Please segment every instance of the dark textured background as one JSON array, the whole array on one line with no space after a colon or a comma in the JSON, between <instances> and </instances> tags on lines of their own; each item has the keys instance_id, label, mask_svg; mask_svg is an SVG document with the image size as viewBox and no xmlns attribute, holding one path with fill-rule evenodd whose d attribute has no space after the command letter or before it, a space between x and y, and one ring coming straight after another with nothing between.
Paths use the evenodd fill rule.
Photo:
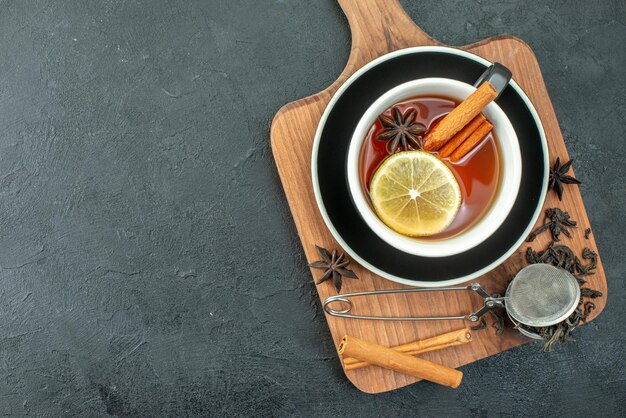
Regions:
<instances>
[{"instance_id":1,"label":"dark textured background","mask_svg":"<svg viewBox=\"0 0 626 418\"><path fill-rule=\"evenodd\" d=\"M322 90L340 73L349 53L350 38L346 20L333 0L299 1L0 1L0 415L247 415L364 416L476 416L512 414L569 416L624 415L626 400L625 319L625 138L626 7L623 0L586 2L402 1L410 14L428 33L449 44L463 44L506 32L525 39L536 52L582 186L582 191L608 277L610 293L607 309L596 321L578 331L579 341L543 355L535 343L464 367L464 383L456 392L424 382L379 397L360 393L343 377L274 165L269 144L269 122L282 104Z\"/></svg>"}]
</instances>

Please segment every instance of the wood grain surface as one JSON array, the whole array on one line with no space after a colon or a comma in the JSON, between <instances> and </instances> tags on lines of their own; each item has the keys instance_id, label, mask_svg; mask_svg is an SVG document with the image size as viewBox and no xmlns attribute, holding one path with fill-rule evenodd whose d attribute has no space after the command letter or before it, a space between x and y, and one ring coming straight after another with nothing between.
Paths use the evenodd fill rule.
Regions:
<instances>
[{"instance_id":1,"label":"wood grain surface","mask_svg":"<svg viewBox=\"0 0 626 418\"><path fill-rule=\"evenodd\" d=\"M431 38L413 23L396 0L338 0L351 26L352 48L346 67L336 81L322 92L286 105L278 111L272 123L271 134L272 149L285 192L307 258L310 262L319 259L315 244L331 249L341 249L325 225L315 202L310 173L310 160L314 134L323 111L334 93L348 77L365 64L386 53L407 47L442 44ZM459 48L490 60L501 62L512 71L513 77L529 97L539 113L548 141L551 163L559 156L563 162L569 158L555 114L545 86L537 60L527 44L513 36L498 36ZM336 346L345 334L390 347L434 336L466 326L465 321L389 322L345 319L327 316L328 324ZM379 315L403 315L464 314L481 305L481 299L466 292L433 293L380 296L369 299L368 305L353 313ZM451 367L458 367L532 341L509 329L500 337L490 328L474 332L472 343L422 354L422 358ZM577 186L566 186L563 202L559 202L555 193L549 191L545 207L558 206L568 211L578 224L571 239L563 238L579 257L584 247L597 248L592 235L586 240L583 232L590 224ZM377 367L367 367L346 372L348 379L359 389L368 393L386 392L416 382L416 378ZM505 263L477 280L490 292L499 293L504 291L508 279L526 264L524 252L529 245L524 243ZM403 286L381 278L353 262L352 266L361 280L345 280L342 293L371 290L402 288ZM603 292L605 296L595 301L597 308L591 315L591 320L602 311L606 302L606 277L599 259L596 274L590 277L588 286ZM321 300L336 293L329 281L316 286ZM545 248L550 240L544 233L531 246L537 250ZM312 271L313 277L318 277L320 271Z\"/></svg>"}]
</instances>

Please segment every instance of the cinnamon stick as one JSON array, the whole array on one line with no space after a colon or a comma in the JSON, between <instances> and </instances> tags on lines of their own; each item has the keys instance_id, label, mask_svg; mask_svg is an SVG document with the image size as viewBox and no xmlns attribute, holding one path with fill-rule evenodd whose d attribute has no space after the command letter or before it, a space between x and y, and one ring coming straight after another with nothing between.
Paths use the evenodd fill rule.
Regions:
<instances>
[{"instance_id":1,"label":"cinnamon stick","mask_svg":"<svg viewBox=\"0 0 626 418\"><path fill-rule=\"evenodd\" d=\"M485 121L452 153L450 157L450 161L455 162L461 159L479 143L480 143L491 130L493 126L489 121Z\"/></svg>"},{"instance_id":2,"label":"cinnamon stick","mask_svg":"<svg viewBox=\"0 0 626 418\"><path fill-rule=\"evenodd\" d=\"M476 117L448 141L439 151L439 158L446 158L450 156L454 150L482 124L486 119L481 113Z\"/></svg>"},{"instance_id":3,"label":"cinnamon stick","mask_svg":"<svg viewBox=\"0 0 626 418\"><path fill-rule=\"evenodd\" d=\"M460 384L464 373L457 370L441 365L416 357L395 351L389 348L348 336L344 336L339 347L339 354L344 358L351 357L370 364L375 365L453 388L457 388Z\"/></svg>"},{"instance_id":4,"label":"cinnamon stick","mask_svg":"<svg viewBox=\"0 0 626 418\"><path fill-rule=\"evenodd\" d=\"M494 87L488 82L484 82L479 88L441 120L424 138L424 149L428 151L437 151L443 146L458 132L480 113L483 108L497 97L497 93Z\"/></svg>"},{"instance_id":5,"label":"cinnamon stick","mask_svg":"<svg viewBox=\"0 0 626 418\"><path fill-rule=\"evenodd\" d=\"M414 356L418 354L442 349L468 343L472 340L471 333L468 328L465 328L443 334L430 338L398 346L391 348L395 351L409 355ZM364 367L369 366L369 363L358 360L354 358L348 357L343 359L344 369L348 371Z\"/></svg>"}]
</instances>

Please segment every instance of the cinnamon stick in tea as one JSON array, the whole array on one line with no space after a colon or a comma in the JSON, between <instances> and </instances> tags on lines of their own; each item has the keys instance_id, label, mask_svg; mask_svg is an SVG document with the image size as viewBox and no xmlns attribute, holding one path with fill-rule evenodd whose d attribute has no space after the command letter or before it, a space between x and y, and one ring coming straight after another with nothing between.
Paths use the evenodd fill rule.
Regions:
<instances>
[{"instance_id":1,"label":"cinnamon stick in tea","mask_svg":"<svg viewBox=\"0 0 626 418\"><path fill-rule=\"evenodd\" d=\"M468 343L472 340L470 328L464 328L458 330L443 334L430 338L398 346L391 348L395 351L414 356L418 354L442 349ZM371 364L349 357L343 358L344 369L348 371L368 366Z\"/></svg>"},{"instance_id":2,"label":"cinnamon stick in tea","mask_svg":"<svg viewBox=\"0 0 626 418\"><path fill-rule=\"evenodd\" d=\"M480 113L483 108L497 97L497 93L494 87L488 82L485 82L466 99L456 107L447 115L428 133L424 139L424 149L428 151L437 151L443 146L458 132Z\"/></svg>"},{"instance_id":3,"label":"cinnamon stick in tea","mask_svg":"<svg viewBox=\"0 0 626 418\"><path fill-rule=\"evenodd\" d=\"M481 113L477 116L468 124L456 134L439 150L439 158L446 158L450 156L454 150L478 128L486 119Z\"/></svg>"},{"instance_id":4,"label":"cinnamon stick in tea","mask_svg":"<svg viewBox=\"0 0 626 418\"><path fill-rule=\"evenodd\" d=\"M455 151L451 154L450 159L452 162L456 162L462 158L470 151L479 143L480 143L491 130L493 126L490 122L484 121Z\"/></svg>"},{"instance_id":5,"label":"cinnamon stick in tea","mask_svg":"<svg viewBox=\"0 0 626 418\"><path fill-rule=\"evenodd\" d=\"M463 373L457 370L406 354L395 351L389 348L348 336L344 336L339 346L339 354L344 358L350 357L365 362L439 384L453 388L457 388L462 381Z\"/></svg>"}]
</instances>

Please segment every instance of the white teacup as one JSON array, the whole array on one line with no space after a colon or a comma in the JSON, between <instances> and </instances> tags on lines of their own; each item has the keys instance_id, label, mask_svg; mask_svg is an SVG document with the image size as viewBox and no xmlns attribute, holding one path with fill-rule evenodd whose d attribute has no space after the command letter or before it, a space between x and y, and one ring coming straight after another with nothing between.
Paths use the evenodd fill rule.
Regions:
<instances>
[{"instance_id":1,"label":"white teacup","mask_svg":"<svg viewBox=\"0 0 626 418\"><path fill-rule=\"evenodd\" d=\"M402 84L385 93L370 106L360 120L353 134L348 152L347 175L351 196L362 218L376 234L390 245L404 252L415 255L429 257L443 257L461 253L478 245L494 233L507 217L515 202L519 189L522 171L521 156L518 140L514 129L506 115L496 103L492 102L483 109L483 113L493 125L501 162L500 181L493 202L481 219L467 229L452 237L439 239L423 239L410 237L397 233L382 222L374 212L362 187L359 177L359 164L362 145L370 128L380 114L394 104L414 97L425 96L443 96L462 102L476 89L472 86L456 80L441 78L425 78Z\"/></svg>"}]
</instances>

